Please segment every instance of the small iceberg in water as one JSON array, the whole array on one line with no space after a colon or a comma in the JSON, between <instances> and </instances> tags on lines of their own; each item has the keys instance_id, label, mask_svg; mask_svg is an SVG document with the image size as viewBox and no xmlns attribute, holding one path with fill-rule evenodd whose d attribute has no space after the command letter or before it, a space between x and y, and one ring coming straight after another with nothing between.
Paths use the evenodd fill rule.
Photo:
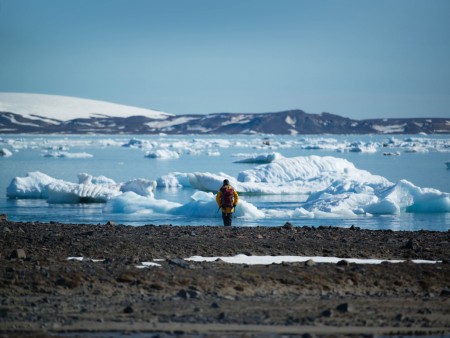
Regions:
<instances>
[{"instance_id":1,"label":"small iceberg in water","mask_svg":"<svg viewBox=\"0 0 450 338\"><path fill-rule=\"evenodd\" d=\"M156 187L156 182L144 179L137 179L122 183L117 183L113 180L103 176L95 177L91 175L83 173L78 175L78 183L74 183L54 178L40 172L30 172L24 177L15 177L7 188L7 197L11 199L46 199L48 203L104 203L111 198L120 194L131 191L138 195L145 196L153 196L153 192Z\"/></svg>"},{"instance_id":2,"label":"small iceberg in water","mask_svg":"<svg viewBox=\"0 0 450 338\"><path fill-rule=\"evenodd\" d=\"M284 156L277 152L272 152L274 153L258 154L254 154L247 158L233 162L236 163L253 163L257 164L270 163L280 160L284 158Z\"/></svg>"}]
</instances>

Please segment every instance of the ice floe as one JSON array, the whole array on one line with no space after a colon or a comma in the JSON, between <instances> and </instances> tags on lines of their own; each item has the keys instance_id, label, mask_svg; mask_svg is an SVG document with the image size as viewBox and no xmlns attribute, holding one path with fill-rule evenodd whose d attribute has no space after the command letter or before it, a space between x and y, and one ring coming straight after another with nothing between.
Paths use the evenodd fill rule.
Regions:
<instances>
[{"instance_id":1,"label":"ice floe","mask_svg":"<svg viewBox=\"0 0 450 338\"><path fill-rule=\"evenodd\" d=\"M94 155L84 152L77 153L73 153L62 151L59 151L55 152L51 152L44 154L44 157L64 158L92 158L93 156Z\"/></svg>"},{"instance_id":2,"label":"ice floe","mask_svg":"<svg viewBox=\"0 0 450 338\"><path fill-rule=\"evenodd\" d=\"M95 137L57 137L47 138L38 136L25 138L10 136L4 139L2 143L14 149L33 149L65 151L70 148L83 147L120 147L141 149L155 154L159 150L169 150L180 155L188 154L192 155L205 154L216 157L220 154L219 150L232 147L241 148L251 148L265 151L269 150L274 152L284 149L318 150L340 152L374 153L380 151L391 153L398 151L405 152L427 152L431 151L450 152L450 142L448 138L422 135L412 136L383 138L379 136L374 138L363 137L359 140L354 136L347 137L343 136L338 138L334 137L314 136L301 138L290 136L255 137L237 136L231 140L218 137L196 137L192 139L165 135L157 136L136 136L129 139L123 136L113 138ZM263 154L250 154L249 159Z\"/></svg>"}]
</instances>

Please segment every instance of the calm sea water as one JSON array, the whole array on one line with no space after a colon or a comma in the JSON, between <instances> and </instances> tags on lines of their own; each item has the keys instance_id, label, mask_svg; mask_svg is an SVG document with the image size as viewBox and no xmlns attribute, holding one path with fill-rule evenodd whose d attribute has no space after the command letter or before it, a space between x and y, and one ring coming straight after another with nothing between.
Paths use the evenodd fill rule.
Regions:
<instances>
[{"instance_id":1,"label":"calm sea water","mask_svg":"<svg viewBox=\"0 0 450 338\"><path fill-rule=\"evenodd\" d=\"M131 214L108 214L103 211L104 204L49 204L43 200L7 200L6 188L14 177L23 176L32 171L40 171L50 176L77 183L77 173L87 173L96 176L102 175L121 182L139 178L155 179L172 172L197 172L224 173L236 177L240 171L253 168L257 165L232 163L238 159L237 154L257 154L277 151L286 157L317 155L343 158L353 163L356 167L384 177L393 182L405 179L420 187L433 188L450 193L450 170L445 166L450 159L450 136L314 136L310 137L290 136L85 136L42 136L2 135L0 139L0 148L7 148L13 152L13 156L0 158L0 212L7 214L11 221L55 221L71 223L104 223L109 220L130 225L156 224L191 225L221 225L220 214L215 214L208 218L201 218L167 215ZM371 229L414 230L424 229L446 231L450 228L450 213L435 214L431 213L421 214L403 213L399 215L363 216L347 218L299 219L235 219L235 226L279 226L288 221L298 226L312 226L327 225L347 227L353 225ZM267 196L244 196L245 200L262 209L292 209L301 205L295 195L271 195ZM171 189L157 188L156 198L187 204L194 189ZM161 148L183 152L179 159L151 159L144 156L149 144ZM60 149L72 153L91 153L93 158L66 158L44 157L47 153ZM348 152L354 142L361 144L374 144L378 147L376 152ZM143 141L147 148L121 146L134 138ZM419 151L410 153L411 147ZM268 140L271 146L263 145ZM395 154L387 156L383 153Z\"/></svg>"}]
</instances>

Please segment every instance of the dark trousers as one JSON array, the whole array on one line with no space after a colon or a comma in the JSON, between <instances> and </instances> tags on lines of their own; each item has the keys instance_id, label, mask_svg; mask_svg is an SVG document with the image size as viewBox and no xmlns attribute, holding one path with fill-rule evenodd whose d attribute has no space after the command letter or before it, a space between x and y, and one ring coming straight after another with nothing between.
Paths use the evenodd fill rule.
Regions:
<instances>
[{"instance_id":1,"label":"dark trousers","mask_svg":"<svg viewBox=\"0 0 450 338\"><path fill-rule=\"evenodd\" d=\"M232 224L232 213L226 213L222 212L222 217L224 226L231 226Z\"/></svg>"}]
</instances>

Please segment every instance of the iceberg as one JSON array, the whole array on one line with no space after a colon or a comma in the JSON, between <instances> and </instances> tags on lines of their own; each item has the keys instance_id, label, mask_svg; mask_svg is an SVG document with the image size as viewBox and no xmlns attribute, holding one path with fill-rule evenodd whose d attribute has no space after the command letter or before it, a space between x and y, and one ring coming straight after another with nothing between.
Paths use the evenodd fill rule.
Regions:
<instances>
[{"instance_id":1,"label":"iceberg","mask_svg":"<svg viewBox=\"0 0 450 338\"><path fill-rule=\"evenodd\" d=\"M450 212L450 194L441 192L438 190L430 188L422 188L418 187L406 180L400 180L399 182L388 189L379 193L378 196L378 202L364 206L364 209L368 212L374 214L381 214L398 213L402 211L417 213L441 213Z\"/></svg>"},{"instance_id":2,"label":"iceberg","mask_svg":"<svg viewBox=\"0 0 450 338\"><path fill-rule=\"evenodd\" d=\"M145 156L145 157L158 159L178 159L180 156L178 152L164 149L161 149L153 151L147 153Z\"/></svg>"},{"instance_id":3,"label":"iceberg","mask_svg":"<svg viewBox=\"0 0 450 338\"><path fill-rule=\"evenodd\" d=\"M397 214L403 212L423 213L428 212L450 212L449 194L434 189L417 187L404 179L394 184L385 178L357 168L350 161L333 157L308 156L304 157L287 158L240 172L237 179L224 174L196 173L188 174L190 185L194 188L203 191L217 191L226 177L241 195L250 194L290 194L298 196L297 201L303 205L299 208L277 210L271 209L262 211L264 217L279 218L317 218L340 217L353 217L361 215L386 214ZM257 217L262 217L260 213Z\"/></svg>"},{"instance_id":4,"label":"iceberg","mask_svg":"<svg viewBox=\"0 0 450 338\"><path fill-rule=\"evenodd\" d=\"M219 211L214 194L205 192L198 191L191 196L191 200L185 204L177 203L152 197L146 197L140 196L132 192L128 192L112 198L108 201L103 212L112 213L128 213L159 214L180 215L197 218L216 218ZM236 217L251 218L265 217L264 212L260 211L252 204L240 199L235 215Z\"/></svg>"},{"instance_id":5,"label":"iceberg","mask_svg":"<svg viewBox=\"0 0 450 338\"><path fill-rule=\"evenodd\" d=\"M383 177L372 174L364 170L358 169L350 162L344 159L332 157L307 156L305 157L284 158L272 163L258 166L253 169L246 170L239 173L237 179L226 174L222 173L216 174L208 173L194 173L188 174L190 185L195 189L206 191L217 191L220 187L224 179L228 179L238 192L242 194L283 194L306 195L326 189L334 182L338 180L352 180L374 185L389 186L391 183Z\"/></svg>"},{"instance_id":6,"label":"iceberg","mask_svg":"<svg viewBox=\"0 0 450 338\"><path fill-rule=\"evenodd\" d=\"M158 214L204 218L218 217L218 210L214 195L221 186L224 179L228 179L241 196L236 212L237 217L256 219L266 218L275 219L293 219L343 217L348 218L352 217L407 213L450 213L450 194L435 189L418 187L404 179L393 184L385 178L357 168L350 162L344 159L327 156L306 156L304 157L284 158L268 164L258 165L251 169L238 172L237 178L224 173L197 172L191 173L175 172L162 176L156 181L139 178L123 183L118 183L105 176L94 176L84 173L78 174L78 184L51 177L40 172L29 172L26 177L15 177L7 188L7 198L27 198L46 199L48 203L105 203L104 212ZM186 204L155 198L156 187L160 188L192 189L197 190ZM269 203L270 207L264 201L283 193L283 203ZM256 198L259 204L254 205L244 199L246 195L266 195Z\"/></svg>"},{"instance_id":7,"label":"iceberg","mask_svg":"<svg viewBox=\"0 0 450 338\"><path fill-rule=\"evenodd\" d=\"M13 179L7 189L7 197L13 199L46 199L48 203L105 203L111 198L127 192L132 192L139 196L149 197L153 197L156 182L145 179L136 179L123 183L117 183L113 180L104 176L95 177L85 173L78 174L78 183L69 182L51 177L40 172L29 172L26 177L17 177Z\"/></svg>"},{"instance_id":8,"label":"iceberg","mask_svg":"<svg viewBox=\"0 0 450 338\"><path fill-rule=\"evenodd\" d=\"M236 161L233 163L255 163L260 164L265 163L269 163L280 160L284 158L284 156L277 152L272 152L274 153L256 154L252 155L248 158Z\"/></svg>"},{"instance_id":9,"label":"iceberg","mask_svg":"<svg viewBox=\"0 0 450 338\"><path fill-rule=\"evenodd\" d=\"M157 185L157 181L151 181L146 179L138 178L140 179L135 179L122 184L120 188L121 193L122 192L134 192L139 195L142 196L154 196L154 191Z\"/></svg>"},{"instance_id":10,"label":"iceberg","mask_svg":"<svg viewBox=\"0 0 450 338\"><path fill-rule=\"evenodd\" d=\"M47 202L50 203L62 203L66 204L83 203L104 203L111 197L120 193L119 189L116 187L107 186L95 184L79 184L68 182L61 181L57 182L52 182L45 187L48 195Z\"/></svg>"},{"instance_id":11,"label":"iceberg","mask_svg":"<svg viewBox=\"0 0 450 338\"><path fill-rule=\"evenodd\" d=\"M55 152L50 152L45 154L44 157L66 158L92 158L93 156L94 155L85 152L77 153L71 153L63 151L59 151Z\"/></svg>"},{"instance_id":12,"label":"iceberg","mask_svg":"<svg viewBox=\"0 0 450 338\"><path fill-rule=\"evenodd\" d=\"M188 174L184 173L169 173L169 174L161 176L157 181L157 187L172 188L179 188L191 186L190 185Z\"/></svg>"},{"instance_id":13,"label":"iceberg","mask_svg":"<svg viewBox=\"0 0 450 338\"><path fill-rule=\"evenodd\" d=\"M322 157L315 156L300 157L288 158L266 165L258 166L254 169L239 172L238 181L243 182L272 183L283 183L295 181L306 181L312 179L321 179L327 177L332 179L350 175L357 173L359 177L361 170L356 169L352 163L346 160L329 156Z\"/></svg>"},{"instance_id":14,"label":"iceberg","mask_svg":"<svg viewBox=\"0 0 450 338\"><path fill-rule=\"evenodd\" d=\"M153 214L168 214L172 210L182 205L179 203L163 200L158 200L151 196L141 196L135 193L130 191L119 195L112 198L108 200L103 210L104 212L109 213L119 213L130 214L134 213Z\"/></svg>"},{"instance_id":15,"label":"iceberg","mask_svg":"<svg viewBox=\"0 0 450 338\"><path fill-rule=\"evenodd\" d=\"M375 144L371 143L357 142L353 142L355 143L350 144L348 151L351 152L369 153L373 153L377 152L377 147Z\"/></svg>"},{"instance_id":16,"label":"iceberg","mask_svg":"<svg viewBox=\"0 0 450 338\"><path fill-rule=\"evenodd\" d=\"M26 177L15 177L11 182L7 188L7 197L11 199L44 199L48 198L48 194L46 188L47 185L54 182L58 180L47 175L37 171L38 172L31 172L27 173Z\"/></svg>"}]
</instances>

